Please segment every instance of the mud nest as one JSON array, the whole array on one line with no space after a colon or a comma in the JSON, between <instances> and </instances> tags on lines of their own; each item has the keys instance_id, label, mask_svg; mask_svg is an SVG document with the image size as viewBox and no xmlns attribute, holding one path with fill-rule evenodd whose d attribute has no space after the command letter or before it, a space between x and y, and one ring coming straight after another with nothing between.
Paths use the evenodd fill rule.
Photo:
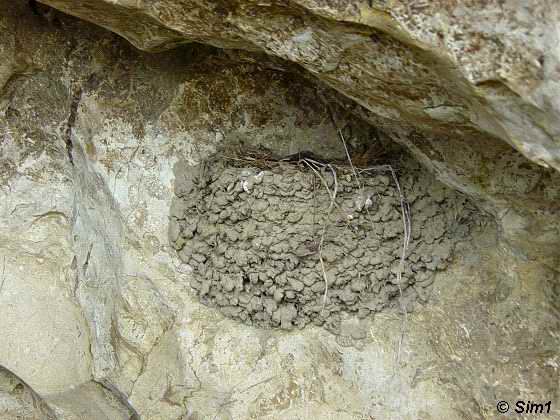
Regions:
<instances>
[{"instance_id":1,"label":"mud nest","mask_svg":"<svg viewBox=\"0 0 560 420\"><path fill-rule=\"evenodd\" d=\"M311 166L305 162L276 163L266 167L240 167L226 160L193 166L179 165L176 169L175 197L172 205L169 232L170 240L181 260L193 268L191 284L202 303L217 308L226 316L254 326L290 329L312 323L337 332L341 312L351 312L363 317L391 306L409 307L419 299L425 299L435 271L445 269L457 242L468 236L474 209L463 195L447 189L418 168L405 168L399 176L400 185L409 205L412 222L411 240L406 253L406 263L399 277L404 232L401 197L391 174L382 170L352 171L348 168Z\"/></svg>"}]
</instances>

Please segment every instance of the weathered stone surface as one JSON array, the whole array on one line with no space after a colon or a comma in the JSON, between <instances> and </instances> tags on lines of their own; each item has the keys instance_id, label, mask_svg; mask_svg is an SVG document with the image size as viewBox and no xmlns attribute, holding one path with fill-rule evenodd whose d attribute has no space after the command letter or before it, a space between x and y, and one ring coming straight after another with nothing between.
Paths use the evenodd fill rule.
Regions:
<instances>
[{"instance_id":1,"label":"weathered stone surface","mask_svg":"<svg viewBox=\"0 0 560 420\"><path fill-rule=\"evenodd\" d=\"M505 143L473 129L466 142L461 122L439 126L440 134L420 134L400 120L382 119L340 96L288 72L292 67L259 55L228 53L194 45L155 55L135 51L115 35L64 16L37 17L24 2L0 1L2 88L0 95L0 236L0 291L1 331L15 332L0 342L0 364L8 366L37 392L59 418L114 418L136 416L145 419L377 418L390 419L493 418L496 400L524 399L549 400L558 408L558 278L557 223L558 184L555 171L537 169ZM251 328L226 318L199 303L188 288L192 269L176 258L167 238L168 219L173 193L173 165L181 159L195 165L226 143L249 149L264 146L289 154L307 149L332 158L345 157L318 90L332 105L338 124L353 133L348 139L353 157L366 156L376 137L398 140L439 177L501 216L498 232L492 223L475 228L475 238L462 246L448 270L437 275L422 305L405 319L397 312L383 312L374 319L343 319L343 334L336 336L314 327L288 333ZM141 12L133 19L128 13L141 3L131 2L115 13L116 2L80 2L76 10L147 28L154 23ZM324 6L322 14L334 26L333 14L351 22L353 14ZM435 127L432 116L424 122L417 120L419 108L410 102L411 121L425 129ZM150 49L172 39L159 22ZM227 47L242 47L245 41L229 33ZM360 115L378 126L370 129L351 115ZM171 29L183 43L185 27ZM549 267L525 256L539 256ZM23 325L27 313L35 316ZM137 30L139 42L146 32ZM212 33L203 41L212 43Z\"/></svg>"},{"instance_id":2,"label":"weathered stone surface","mask_svg":"<svg viewBox=\"0 0 560 420\"><path fill-rule=\"evenodd\" d=\"M35 420L55 420L56 418L54 413L42 399L34 392L32 388L12 372L0 365L0 420L22 419Z\"/></svg>"},{"instance_id":3,"label":"weathered stone surface","mask_svg":"<svg viewBox=\"0 0 560 420\"><path fill-rule=\"evenodd\" d=\"M276 1L262 2L254 0L212 2L161 0L154 2L107 1L89 0L79 4L66 0L44 0L47 4L114 30L143 50L162 50L186 42L200 42L220 47L262 51L299 64L325 82L371 111L396 123L403 121L431 132L452 131L467 142L473 129L492 134L507 141L535 162L560 169L560 104L556 101L560 88L560 54L558 47L560 6L551 0L518 1L461 1L457 2L359 1L344 2L324 0Z\"/></svg>"},{"instance_id":4,"label":"weathered stone surface","mask_svg":"<svg viewBox=\"0 0 560 420\"><path fill-rule=\"evenodd\" d=\"M129 402L127 396L111 385L103 385L94 381L90 381L79 385L72 389L60 394L53 394L48 397L46 401L58 420L80 420L85 419L108 420L139 420L139 416Z\"/></svg>"}]
</instances>

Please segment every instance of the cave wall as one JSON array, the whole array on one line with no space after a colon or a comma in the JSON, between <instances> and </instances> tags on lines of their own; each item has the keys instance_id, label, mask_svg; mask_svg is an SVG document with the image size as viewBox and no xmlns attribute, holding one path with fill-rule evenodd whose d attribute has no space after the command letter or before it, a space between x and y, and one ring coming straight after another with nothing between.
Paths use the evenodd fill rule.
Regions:
<instances>
[{"instance_id":1,"label":"cave wall","mask_svg":"<svg viewBox=\"0 0 560 420\"><path fill-rule=\"evenodd\" d=\"M180 46L172 52L140 53L120 37L62 14L38 16L23 2L0 1L0 63L0 176L2 192L0 234L0 329L6 338L0 342L0 362L42 396L59 418L76 418L80 412L99 418L194 419L265 418L487 418L493 415L496 399L526 398L528 388L534 400L557 396L558 307L557 232L557 172L535 166L502 141L474 130L468 137L446 127L431 135L389 121L294 72L292 66L254 53L226 52L197 45ZM436 275L429 300L409 315L405 325L397 312L384 312L364 324L345 318L339 336L313 326L288 333L251 328L221 316L217 311L200 304L190 289L191 269L177 258L168 241L168 217L173 195L174 165L181 160L195 165L225 143L275 150L279 155L307 150L335 159L345 156L324 101L334 109L337 125L354 127L356 148L375 133L401 142L421 162L447 184L469 194L480 207L502 217L497 223L480 224L471 241L464 243L448 269ZM109 3L81 3L82 9L121 22L112 11L100 13ZM159 32L141 30L138 39L150 32L157 42L145 46L159 48L169 40ZM225 47L240 47L243 43L233 33ZM179 45L185 40L174 31L167 30ZM372 133L363 125L365 119L377 127ZM196 40L214 43L209 37Z\"/></svg>"}]
</instances>

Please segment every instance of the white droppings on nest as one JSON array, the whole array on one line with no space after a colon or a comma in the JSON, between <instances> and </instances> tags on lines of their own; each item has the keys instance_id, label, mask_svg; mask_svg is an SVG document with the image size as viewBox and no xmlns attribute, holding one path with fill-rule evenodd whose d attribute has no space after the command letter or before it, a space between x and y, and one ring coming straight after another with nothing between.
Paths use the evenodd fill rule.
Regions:
<instances>
[{"instance_id":1,"label":"white droppings on nest","mask_svg":"<svg viewBox=\"0 0 560 420\"><path fill-rule=\"evenodd\" d=\"M360 194L355 200L354 204L356 209L356 211L360 212L363 210L368 210L372 208L373 206L373 194L364 195Z\"/></svg>"},{"instance_id":2,"label":"white droppings on nest","mask_svg":"<svg viewBox=\"0 0 560 420\"><path fill-rule=\"evenodd\" d=\"M251 185L249 181L247 180L243 180L241 183L243 191L249 194L251 193L250 189Z\"/></svg>"}]
</instances>

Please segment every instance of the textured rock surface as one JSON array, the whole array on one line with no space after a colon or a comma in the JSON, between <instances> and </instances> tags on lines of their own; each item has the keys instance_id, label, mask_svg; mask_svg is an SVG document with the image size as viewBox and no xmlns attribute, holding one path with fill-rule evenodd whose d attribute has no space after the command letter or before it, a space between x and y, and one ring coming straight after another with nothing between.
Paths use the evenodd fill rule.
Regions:
<instances>
[{"instance_id":1,"label":"textured rock surface","mask_svg":"<svg viewBox=\"0 0 560 420\"><path fill-rule=\"evenodd\" d=\"M415 126L437 131L454 129L455 135L470 136L473 128L491 133L508 141L534 161L560 168L560 105L557 101L560 55L558 48L558 21L560 9L555 1L535 0L528 3L517 0L480 2L466 0L457 2L359 1L344 2L324 0L272 1L264 3L254 0L212 2L161 0L153 2L106 1L88 0L77 5L69 0L45 0L46 3L114 30L143 50L160 50L187 42L200 42L220 47L262 51L296 63L375 113L397 122L403 120Z\"/></svg>"},{"instance_id":2,"label":"textured rock surface","mask_svg":"<svg viewBox=\"0 0 560 420\"><path fill-rule=\"evenodd\" d=\"M23 381L10 371L0 366L0 419L5 420L19 419L38 420L55 420L56 418L54 413L42 399Z\"/></svg>"},{"instance_id":3,"label":"textured rock surface","mask_svg":"<svg viewBox=\"0 0 560 420\"><path fill-rule=\"evenodd\" d=\"M429 298L404 320L397 312L382 312L372 319L342 318L340 336L312 326L292 332L252 328L223 317L214 309L201 305L186 285L192 280L191 269L177 258L167 239L176 161L202 162L224 143L276 149L281 154L307 150L341 160L345 157L316 85L284 70L291 66L253 54L227 53L195 45L165 53L147 54L135 51L117 36L62 15L37 16L25 2L0 1L0 195L0 330L10 338L0 341L0 362L30 385L59 418L92 418L193 419L379 418L388 419L494 418L496 399L554 400L552 406L558 408L559 288L557 237L558 184L556 172L537 168L503 142L474 131L467 141L461 136L462 124L443 127L441 135L427 136L407 129L386 124L370 130L350 114L374 121L373 115L330 90L322 90L342 128L348 126L352 156L369 156L370 144L389 135L407 145L418 159L445 182L465 192L501 217L497 223L473 229L473 239L459 247L447 270L436 274ZM141 3L133 2L114 15L115 2L73 2L76 11L141 25L150 25L142 13L132 20L127 14ZM325 20L342 15L349 22L353 16L325 6ZM14 400L4 392L0 397L1 413ZM168 39L154 30L155 45ZM241 45L233 35L228 46ZM526 256L540 256L548 265ZM344 113L334 103L349 107Z\"/></svg>"},{"instance_id":4,"label":"textured rock surface","mask_svg":"<svg viewBox=\"0 0 560 420\"><path fill-rule=\"evenodd\" d=\"M236 161L221 161L218 157L192 167L180 162L175 167L175 199L171 207L170 240L182 261L194 268L191 284L203 303L218 307L223 314L251 325L265 327L302 328L309 323L324 325L334 333L341 334L340 312L352 312L363 318L374 312L378 312L400 299L401 306L411 309L418 295L425 296L430 292L423 290L433 283L433 271L445 269L457 241L466 241L472 224L481 222L472 216L473 209L464 196L450 191L410 164L400 168L403 173L397 188L389 168L361 172L355 179L350 168L321 166L313 160L290 163L271 163L268 169L232 166ZM403 219L398 187L407 199L404 212L414 214L414 229L406 251L409 265L401 266L403 243Z\"/></svg>"},{"instance_id":5,"label":"textured rock surface","mask_svg":"<svg viewBox=\"0 0 560 420\"><path fill-rule=\"evenodd\" d=\"M94 381L90 381L78 385L69 391L59 394L53 394L49 396L46 402L57 419L72 420L94 419L107 420L139 420L140 418L128 401L126 396L117 389L110 385L103 385Z\"/></svg>"}]
</instances>

